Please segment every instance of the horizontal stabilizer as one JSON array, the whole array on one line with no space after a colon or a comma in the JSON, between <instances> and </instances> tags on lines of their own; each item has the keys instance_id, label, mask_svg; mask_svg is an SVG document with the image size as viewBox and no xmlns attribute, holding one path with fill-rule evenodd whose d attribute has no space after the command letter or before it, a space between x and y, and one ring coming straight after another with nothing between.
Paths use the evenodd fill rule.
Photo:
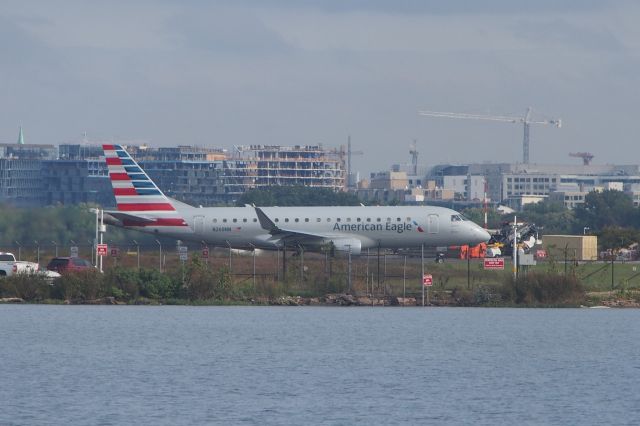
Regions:
<instances>
[{"instance_id":1,"label":"horizontal stabilizer","mask_svg":"<svg viewBox=\"0 0 640 426\"><path fill-rule=\"evenodd\" d=\"M105 209L104 214L109 215L121 222L128 221L143 223L151 223L155 220L150 218L144 217L137 215L125 213L118 211L106 211Z\"/></svg>"}]
</instances>

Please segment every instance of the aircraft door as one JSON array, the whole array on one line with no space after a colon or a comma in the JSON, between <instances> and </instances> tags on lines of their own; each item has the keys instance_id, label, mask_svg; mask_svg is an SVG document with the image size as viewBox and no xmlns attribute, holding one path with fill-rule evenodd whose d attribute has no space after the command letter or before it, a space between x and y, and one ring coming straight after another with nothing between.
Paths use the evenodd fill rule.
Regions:
<instances>
[{"instance_id":1,"label":"aircraft door","mask_svg":"<svg viewBox=\"0 0 640 426\"><path fill-rule=\"evenodd\" d=\"M203 233L204 231L204 216L195 216L193 217L194 229L194 233Z\"/></svg>"},{"instance_id":2,"label":"aircraft door","mask_svg":"<svg viewBox=\"0 0 640 426\"><path fill-rule=\"evenodd\" d=\"M427 227L428 233L433 234L437 234L439 231L439 216L436 214L429 214L428 216Z\"/></svg>"},{"instance_id":3,"label":"aircraft door","mask_svg":"<svg viewBox=\"0 0 640 426\"><path fill-rule=\"evenodd\" d=\"M455 234L459 232L462 224L462 219L459 215L455 214L451 216L451 232Z\"/></svg>"}]
</instances>

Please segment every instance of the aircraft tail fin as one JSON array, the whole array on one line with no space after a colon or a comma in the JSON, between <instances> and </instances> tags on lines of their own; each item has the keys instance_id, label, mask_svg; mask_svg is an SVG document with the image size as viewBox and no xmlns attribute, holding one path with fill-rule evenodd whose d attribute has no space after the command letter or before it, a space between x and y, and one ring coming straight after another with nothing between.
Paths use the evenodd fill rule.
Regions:
<instances>
[{"instance_id":1,"label":"aircraft tail fin","mask_svg":"<svg viewBox=\"0 0 640 426\"><path fill-rule=\"evenodd\" d=\"M141 219L139 223L145 226L151 226L145 219L151 219L153 225L176 226L187 226L186 222L182 218L173 202L165 195L121 145L112 145L104 144L103 149L117 206L117 210L133 217L137 216Z\"/></svg>"}]
</instances>

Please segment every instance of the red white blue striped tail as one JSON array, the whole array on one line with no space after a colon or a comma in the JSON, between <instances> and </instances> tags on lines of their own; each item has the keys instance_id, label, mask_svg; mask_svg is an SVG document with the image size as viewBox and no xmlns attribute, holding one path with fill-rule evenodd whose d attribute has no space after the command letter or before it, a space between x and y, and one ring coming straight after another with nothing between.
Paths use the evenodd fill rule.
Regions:
<instances>
[{"instance_id":1,"label":"red white blue striped tail","mask_svg":"<svg viewBox=\"0 0 640 426\"><path fill-rule=\"evenodd\" d=\"M186 222L181 218L171 202L125 150L121 145L104 145L103 148L110 178L115 196L118 211L126 212L132 215L137 215L148 220L128 225L133 226L187 226ZM154 219L150 223L149 219Z\"/></svg>"}]
</instances>

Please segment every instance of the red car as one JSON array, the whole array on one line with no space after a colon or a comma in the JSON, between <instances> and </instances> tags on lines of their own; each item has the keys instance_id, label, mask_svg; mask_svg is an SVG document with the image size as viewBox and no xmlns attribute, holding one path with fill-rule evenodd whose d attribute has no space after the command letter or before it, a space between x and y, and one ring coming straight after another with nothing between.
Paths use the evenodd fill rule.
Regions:
<instances>
[{"instance_id":1,"label":"red car","mask_svg":"<svg viewBox=\"0 0 640 426\"><path fill-rule=\"evenodd\" d=\"M94 266L90 262L86 260L81 258L71 257L55 257L48 263L47 268L48 270L55 271L61 274L69 272L81 271L94 269Z\"/></svg>"}]
</instances>

